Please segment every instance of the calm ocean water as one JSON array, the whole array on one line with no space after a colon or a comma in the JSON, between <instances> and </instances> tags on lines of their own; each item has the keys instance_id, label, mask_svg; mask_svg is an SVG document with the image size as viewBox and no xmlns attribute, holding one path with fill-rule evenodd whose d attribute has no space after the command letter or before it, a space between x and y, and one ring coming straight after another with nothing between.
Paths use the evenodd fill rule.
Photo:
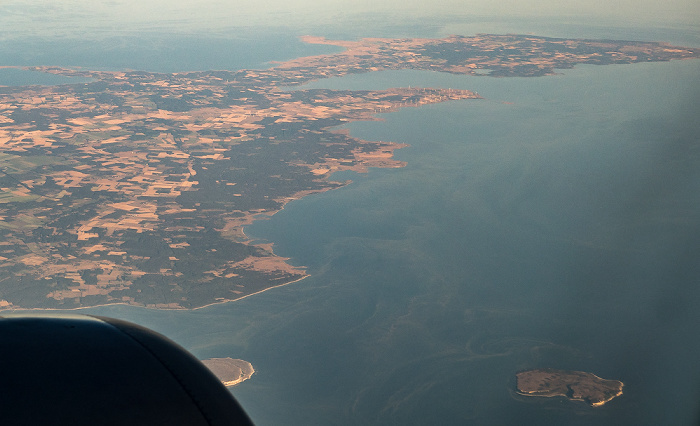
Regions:
<instances>
[{"instance_id":1,"label":"calm ocean water","mask_svg":"<svg viewBox=\"0 0 700 426\"><path fill-rule=\"evenodd\" d=\"M49 65L71 67L78 66L94 70L122 70L127 69L157 72L174 72L208 70L262 69L271 66L270 61L281 61L303 56L333 52L339 50L333 46L309 45L301 42L297 34L288 29L263 29L241 28L230 34L182 34L175 32L106 32L94 37L69 38L57 37L46 39L33 38L7 39L0 45L0 66L32 66ZM54 79L40 84L60 84ZM0 68L1 79L5 71Z\"/></svg>"},{"instance_id":2,"label":"calm ocean water","mask_svg":"<svg viewBox=\"0 0 700 426\"><path fill-rule=\"evenodd\" d=\"M498 79L413 72L376 73L314 83L316 87L368 89L403 85L474 89L487 99L446 103L381 115L384 121L355 123L348 126L354 137L410 143L396 154L408 167L338 176L355 182L344 188L295 201L272 218L246 228L250 236L275 242L275 252L309 268L312 278L244 300L191 312L156 311L118 306L85 311L130 320L166 334L202 358L227 356L249 360L257 370L254 377L232 390L258 425L335 424L622 425L697 424L700 396L700 310L700 262L700 124L698 120L700 60L600 67L583 66L552 77ZM527 399L514 394L516 371L544 367L582 370L625 382L625 395L598 409L560 399Z\"/></svg>"},{"instance_id":3,"label":"calm ocean water","mask_svg":"<svg viewBox=\"0 0 700 426\"><path fill-rule=\"evenodd\" d=\"M89 81L88 79L74 78L50 74L34 71L25 70L17 68L0 68L0 86L14 86L37 85L57 85L64 84L81 83Z\"/></svg>"}]
</instances>

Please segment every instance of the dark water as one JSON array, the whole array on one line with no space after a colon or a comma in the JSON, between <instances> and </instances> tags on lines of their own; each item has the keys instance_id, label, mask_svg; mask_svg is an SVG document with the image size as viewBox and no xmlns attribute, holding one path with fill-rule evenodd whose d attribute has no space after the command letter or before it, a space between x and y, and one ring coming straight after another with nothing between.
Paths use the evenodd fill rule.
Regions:
<instances>
[{"instance_id":1,"label":"dark water","mask_svg":"<svg viewBox=\"0 0 700 426\"><path fill-rule=\"evenodd\" d=\"M155 311L117 306L85 311L127 319L164 333L202 358L231 356L248 360L257 368L253 378L232 390L259 425L345 424L616 425L696 425L700 408L700 310L700 196L700 86L700 61L575 68L557 76L532 79L469 78L417 72L377 73L321 82L315 87L372 88L407 85L474 89L487 99L409 108L382 116L384 121L351 124L354 137L410 143L396 154L408 167L337 177L356 181L348 187L295 201L271 219L246 228L248 235L275 242L275 252L309 268L312 278L237 302L190 312ZM96 49L64 48L64 56L37 48L0 55L6 63L67 65L168 70L245 67L300 54L275 38L252 45L244 43L222 56L223 45L197 53L200 42L192 38L178 58L165 55L177 43L152 48L162 56L148 58L149 41L130 56L129 40L122 40L107 56ZM625 382L625 395L596 409L561 399L525 399L514 394L516 371L542 367L582 370Z\"/></svg>"}]
</instances>

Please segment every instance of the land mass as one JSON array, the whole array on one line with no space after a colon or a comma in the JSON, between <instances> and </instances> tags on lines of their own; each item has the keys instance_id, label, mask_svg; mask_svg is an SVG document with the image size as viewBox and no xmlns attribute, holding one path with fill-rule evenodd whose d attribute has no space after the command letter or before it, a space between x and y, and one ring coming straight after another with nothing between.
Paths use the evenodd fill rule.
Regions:
<instances>
[{"instance_id":1,"label":"land mass","mask_svg":"<svg viewBox=\"0 0 700 426\"><path fill-rule=\"evenodd\" d=\"M658 43L602 40L576 40L514 35L479 35L471 37L454 36L443 39L364 39L357 41L335 41L305 36L305 42L335 45L346 49L339 53L294 59L264 70L186 72L169 74L137 71L100 71L44 66L27 69L91 80L86 83L51 86L0 87L0 309L34 308L67 309L119 303L156 308L189 309L239 299L307 277L306 271L273 254L272 244L253 243L243 232L244 226L275 213L292 200L348 184L328 179L333 172L345 170L364 172L370 167L401 167L405 164L392 158L394 150L407 146L396 142L358 140L337 127L356 120L377 120L377 113L441 102L480 99L479 94L466 90L423 88L397 88L369 91L329 90L285 90L313 80L381 70L414 69L489 76L544 76L580 63L607 64L698 58L698 50Z\"/></svg>"},{"instance_id":2,"label":"land mass","mask_svg":"<svg viewBox=\"0 0 700 426\"><path fill-rule=\"evenodd\" d=\"M607 380L586 372L549 369L538 369L520 372L516 374L517 384L517 390L519 394L529 396L549 397L562 396L574 401L584 401L593 406L601 406L618 396L622 395L623 383L616 380Z\"/></svg>"},{"instance_id":3,"label":"land mass","mask_svg":"<svg viewBox=\"0 0 700 426\"><path fill-rule=\"evenodd\" d=\"M202 363L220 379L225 386L230 387L238 384L249 379L255 371L252 365L248 362L240 359L224 358L212 358L210 359L202 360Z\"/></svg>"}]
</instances>

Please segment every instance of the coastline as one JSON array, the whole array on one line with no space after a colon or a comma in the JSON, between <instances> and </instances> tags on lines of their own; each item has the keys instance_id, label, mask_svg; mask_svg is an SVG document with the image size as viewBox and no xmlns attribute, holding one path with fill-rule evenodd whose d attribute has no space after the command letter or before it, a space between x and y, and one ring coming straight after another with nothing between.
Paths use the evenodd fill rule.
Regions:
<instances>
[{"instance_id":1,"label":"coastline","mask_svg":"<svg viewBox=\"0 0 700 426\"><path fill-rule=\"evenodd\" d=\"M5 239L1 244L10 257L0 257L0 270L6 273L0 305L8 309L25 306L72 310L80 307L122 304L161 309L191 309L236 300L308 277L303 267L294 267L275 254L270 243L254 244L245 234L243 227L283 209L288 202L349 184L329 180L333 172L352 170L363 174L371 167L398 168L407 164L394 159L394 151L407 146L402 143L359 140L338 126L360 120L382 120L376 114L455 100L482 99L477 93L464 89L394 88L383 90L302 90L291 92L280 89L318 79L382 70L419 69L469 75L488 69L491 76L546 76L555 65L627 63L699 56L697 51L657 43L572 40L533 36L480 34L468 37L454 36L438 39L399 39L367 38L356 41L333 41L305 36L305 42L345 46L345 52L296 58L263 70L152 73L141 71L95 71L46 66L31 69L51 74L91 78L96 81L73 86L17 87L0 95L0 106L9 118L0 132L3 166L11 170L0 191L0 211L3 215ZM569 46L583 43L600 55L570 55ZM481 54L497 47L503 52L487 59Z\"/></svg>"}]
</instances>

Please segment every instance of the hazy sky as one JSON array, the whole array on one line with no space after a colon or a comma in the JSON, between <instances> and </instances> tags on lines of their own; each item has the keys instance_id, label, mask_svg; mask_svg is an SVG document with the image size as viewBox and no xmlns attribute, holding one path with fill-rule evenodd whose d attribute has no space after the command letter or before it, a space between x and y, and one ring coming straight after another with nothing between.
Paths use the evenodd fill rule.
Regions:
<instances>
[{"instance_id":1,"label":"hazy sky","mask_svg":"<svg viewBox=\"0 0 700 426\"><path fill-rule=\"evenodd\" d=\"M511 18L520 17L564 17L574 20L584 20L588 23L598 20L607 25L612 22L658 26L672 26L679 24L695 26L700 25L700 1L694 0L589 0L334 0L93 0L0 0L0 29L7 37L12 31L18 34L72 33L77 31L154 28L178 28L193 30L251 25L313 25L320 22L327 25L336 20L340 22L367 13L380 13L400 17L455 15Z\"/></svg>"}]
</instances>

